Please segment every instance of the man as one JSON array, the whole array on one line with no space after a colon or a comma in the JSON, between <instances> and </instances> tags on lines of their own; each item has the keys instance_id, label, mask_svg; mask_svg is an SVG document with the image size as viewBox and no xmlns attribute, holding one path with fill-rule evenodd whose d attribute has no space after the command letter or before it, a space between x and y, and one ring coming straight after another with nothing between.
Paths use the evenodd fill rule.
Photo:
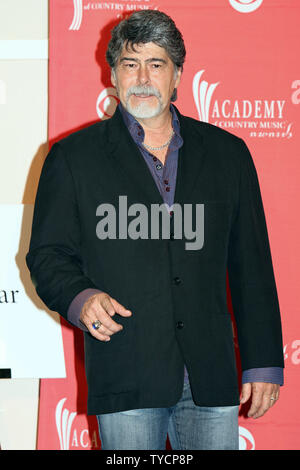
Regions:
<instances>
[{"instance_id":1,"label":"man","mask_svg":"<svg viewBox=\"0 0 300 470\"><path fill-rule=\"evenodd\" d=\"M238 449L238 405L252 399L248 417L261 417L279 399L279 388L283 381L283 353L280 314L264 212L255 168L249 151L242 139L216 127L182 115L173 104L181 78L185 56L185 47L181 34L170 17L159 11L148 10L134 13L114 28L106 56L111 69L111 80L117 91L120 102L112 118L70 135L53 146L43 166L36 199L31 241L27 261L38 294L47 306L84 331L86 372L88 385L88 413L97 415L103 449L164 449L168 432L172 449ZM167 212L171 232L167 238L142 236L129 218L136 214L137 203L147 210L139 220L144 227L152 213L155 203L175 210ZM189 204L199 209L204 208L203 243L199 249L187 249L187 227L178 235L184 210ZM239 397L231 319L227 309L226 288L227 267L243 371L241 403Z\"/></svg>"}]
</instances>

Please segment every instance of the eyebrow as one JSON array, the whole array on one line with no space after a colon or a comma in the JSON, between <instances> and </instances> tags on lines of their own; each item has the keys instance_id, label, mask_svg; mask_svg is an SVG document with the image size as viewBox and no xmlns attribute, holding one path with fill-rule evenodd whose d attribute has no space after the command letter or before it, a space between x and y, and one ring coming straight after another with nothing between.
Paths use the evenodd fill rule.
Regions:
<instances>
[{"instance_id":1,"label":"eyebrow","mask_svg":"<svg viewBox=\"0 0 300 470\"><path fill-rule=\"evenodd\" d=\"M168 62L166 60L161 58L157 58L153 57L153 58L146 59L145 62L147 63L155 61L156 62L161 62L165 64ZM120 63L124 61L132 61L140 63L140 60L135 58L125 57L124 57L120 59Z\"/></svg>"}]
</instances>

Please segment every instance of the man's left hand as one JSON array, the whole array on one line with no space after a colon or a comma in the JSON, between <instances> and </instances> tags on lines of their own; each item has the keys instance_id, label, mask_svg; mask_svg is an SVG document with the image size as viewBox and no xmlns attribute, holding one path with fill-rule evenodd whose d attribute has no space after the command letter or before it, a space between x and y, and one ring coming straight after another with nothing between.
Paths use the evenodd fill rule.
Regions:
<instances>
[{"instance_id":1,"label":"man's left hand","mask_svg":"<svg viewBox=\"0 0 300 470\"><path fill-rule=\"evenodd\" d=\"M275 404L279 398L280 389L280 385L276 384L260 382L255 382L251 383L247 383L243 384L242 388L241 397L240 403L243 404L247 402L252 395L252 403L248 413L248 417L257 418L261 417L265 414L267 410Z\"/></svg>"}]
</instances>

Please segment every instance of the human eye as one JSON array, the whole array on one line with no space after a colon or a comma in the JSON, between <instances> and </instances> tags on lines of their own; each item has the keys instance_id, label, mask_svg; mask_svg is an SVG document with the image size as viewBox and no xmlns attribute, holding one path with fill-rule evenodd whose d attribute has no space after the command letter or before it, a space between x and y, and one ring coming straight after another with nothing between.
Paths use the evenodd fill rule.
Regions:
<instances>
[{"instance_id":1,"label":"human eye","mask_svg":"<svg viewBox=\"0 0 300 470\"><path fill-rule=\"evenodd\" d=\"M132 62L128 62L123 65L128 69L134 69L137 65L136 63Z\"/></svg>"},{"instance_id":2,"label":"human eye","mask_svg":"<svg viewBox=\"0 0 300 470\"><path fill-rule=\"evenodd\" d=\"M154 69L158 69L162 67L162 64L160 63L153 63L152 66Z\"/></svg>"}]
</instances>

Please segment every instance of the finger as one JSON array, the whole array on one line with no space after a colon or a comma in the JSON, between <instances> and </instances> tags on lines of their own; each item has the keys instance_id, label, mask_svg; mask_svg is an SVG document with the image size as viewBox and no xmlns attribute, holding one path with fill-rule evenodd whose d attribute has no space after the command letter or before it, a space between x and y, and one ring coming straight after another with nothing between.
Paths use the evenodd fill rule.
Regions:
<instances>
[{"instance_id":1,"label":"finger","mask_svg":"<svg viewBox=\"0 0 300 470\"><path fill-rule=\"evenodd\" d=\"M273 384L269 383L271 384L265 384L265 393L268 397L270 400L270 407L274 405L274 404L278 398L279 394L279 385Z\"/></svg>"},{"instance_id":2,"label":"finger","mask_svg":"<svg viewBox=\"0 0 300 470\"><path fill-rule=\"evenodd\" d=\"M244 384L243 384L241 393L240 404L242 404L246 403L249 399L251 395L251 383L246 383Z\"/></svg>"},{"instance_id":3,"label":"finger","mask_svg":"<svg viewBox=\"0 0 300 470\"><path fill-rule=\"evenodd\" d=\"M270 407L274 406L274 405L276 402L277 401L275 397L270 397Z\"/></svg>"},{"instance_id":4,"label":"finger","mask_svg":"<svg viewBox=\"0 0 300 470\"><path fill-rule=\"evenodd\" d=\"M277 385L269 383L259 383L261 384L257 384L257 388L262 391L262 396L261 403L256 412L251 416L255 419L260 417L264 415L269 408L274 404L275 400L271 400L271 398L275 398L277 394Z\"/></svg>"},{"instance_id":5,"label":"finger","mask_svg":"<svg viewBox=\"0 0 300 470\"><path fill-rule=\"evenodd\" d=\"M266 413L271 406L272 401L271 400L271 395L269 394L264 394L262 400L261 405L257 411L252 417L255 419L256 419L262 416Z\"/></svg>"},{"instance_id":6,"label":"finger","mask_svg":"<svg viewBox=\"0 0 300 470\"><path fill-rule=\"evenodd\" d=\"M111 315L114 309L110 301L109 295L97 294L90 299L86 306L83 307L82 317L85 323L90 326L97 320L101 321L101 326L97 331L103 334L111 335L123 329L123 326L112 320Z\"/></svg>"},{"instance_id":7,"label":"finger","mask_svg":"<svg viewBox=\"0 0 300 470\"><path fill-rule=\"evenodd\" d=\"M274 389L272 393L272 398L273 396L274 400L271 400L271 406L274 406L277 401L278 401L280 393L280 386L278 385L274 385Z\"/></svg>"},{"instance_id":8,"label":"finger","mask_svg":"<svg viewBox=\"0 0 300 470\"><path fill-rule=\"evenodd\" d=\"M110 341L110 335L103 333L105 332L98 331L101 329L95 329L93 326L91 321L89 319L85 324L89 331L92 336L99 340L106 342L106 341Z\"/></svg>"},{"instance_id":9,"label":"finger","mask_svg":"<svg viewBox=\"0 0 300 470\"><path fill-rule=\"evenodd\" d=\"M132 311L128 309L127 309L115 299L111 297L110 296L110 300L113 306L113 307L117 313L123 316L128 316L132 315Z\"/></svg>"},{"instance_id":10,"label":"finger","mask_svg":"<svg viewBox=\"0 0 300 470\"><path fill-rule=\"evenodd\" d=\"M253 383L252 386L252 401L251 406L248 413L248 417L252 417L257 413L260 408L262 404L263 396L263 391L262 387L258 384Z\"/></svg>"},{"instance_id":11,"label":"finger","mask_svg":"<svg viewBox=\"0 0 300 470\"><path fill-rule=\"evenodd\" d=\"M101 332L100 329L96 329L93 327L93 323L98 320L102 323L98 317L97 312L99 308L96 298L98 294L97 294L90 297L85 303L80 313L80 322L85 325L88 330L92 336L99 340L104 341L109 341L111 332L108 335L108 330L104 327Z\"/></svg>"},{"instance_id":12,"label":"finger","mask_svg":"<svg viewBox=\"0 0 300 470\"><path fill-rule=\"evenodd\" d=\"M98 320L99 320L96 316L96 315L92 316L91 320L90 314L91 310L89 309L81 313L80 320L86 327L91 334L98 339L105 341L110 340L110 335L113 333L109 332L106 328L103 328L102 323L98 329L94 328L93 323ZM102 330L100 330L101 326Z\"/></svg>"}]
</instances>

